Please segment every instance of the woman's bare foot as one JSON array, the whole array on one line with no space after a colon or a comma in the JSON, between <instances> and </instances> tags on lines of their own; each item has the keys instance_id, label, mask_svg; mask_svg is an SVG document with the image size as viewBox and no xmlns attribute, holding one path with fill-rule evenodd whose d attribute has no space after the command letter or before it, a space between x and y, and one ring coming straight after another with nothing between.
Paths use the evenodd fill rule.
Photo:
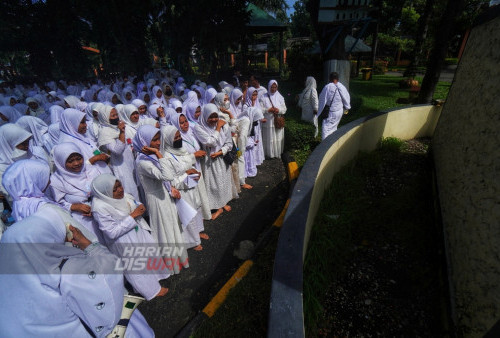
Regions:
<instances>
[{"instance_id":1,"label":"woman's bare foot","mask_svg":"<svg viewBox=\"0 0 500 338\"><path fill-rule=\"evenodd\" d=\"M221 213L222 215L223 209L221 208L216 211L217 212L212 213L212 215L211 219L214 220L219 216L220 216Z\"/></svg>"},{"instance_id":2,"label":"woman's bare foot","mask_svg":"<svg viewBox=\"0 0 500 338\"><path fill-rule=\"evenodd\" d=\"M161 287L161 289L157 295L155 296L157 297L164 296L168 293L169 289L164 287Z\"/></svg>"},{"instance_id":3,"label":"woman's bare foot","mask_svg":"<svg viewBox=\"0 0 500 338\"><path fill-rule=\"evenodd\" d=\"M209 240L209 236L205 233L201 233L199 234L200 238L207 240Z\"/></svg>"},{"instance_id":4,"label":"woman's bare foot","mask_svg":"<svg viewBox=\"0 0 500 338\"><path fill-rule=\"evenodd\" d=\"M254 187L250 185L245 183L246 184L242 184L241 187L241 188L249 190L253 188Z\"/></svg>"},{"instance_id":5,"label":"woman's bare foot","mask_svg":"<svg viewBox=\"0 0 500 338\"><path fill-rule=\"evenodd\" d=\"M193 250L198 251L204 250L203 249L203 248L201 244L193 248Z\"/></svg>"},{"instance_id":6,"label":"woman's bare foot","mask_svg":"<svg viewBox=\"0 0 500 338\"><path fill-rule=\"evenodd\" d=\"M226 205L222 208L227 212L228 212L232 210L230 206L228 205Z\"/></svg>"}]
</instances>

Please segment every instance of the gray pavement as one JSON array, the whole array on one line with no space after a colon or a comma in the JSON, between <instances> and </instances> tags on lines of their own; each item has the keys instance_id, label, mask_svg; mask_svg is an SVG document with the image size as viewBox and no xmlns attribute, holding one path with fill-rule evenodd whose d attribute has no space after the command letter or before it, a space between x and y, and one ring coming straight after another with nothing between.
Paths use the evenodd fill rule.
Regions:
<instances>
[{"instance_id":1,"label":"gray pavement","mask_svg":"<svg viewBox=\"0 0 500 338\"><path fill-rule=\"evenodd\" d=\"M210 237L208 241L202 240L203 250L199 252L188 250L190 267L162 282L162 285L169 288L169 292L166 296L143 303L138 307L158 337L172 337L182 329L210 300L243 262L234 255L234 251L239 247L240 242L249 241L256 243L259 237L274 221L279 215L288 197L288 185L284 165L280 159L265 160L258 168L258 173L256 177L247 179L247 183L253 186L253 189L242 191L239 198L228 203L233 208L229 213L224 212L216 221L204 221L205 231Z\"/></svg>"},{"instance_id":2,"label":"gray pavement","mask_svg":"<svg viewBox=\"0 0 500 338\"><path fill-rule=\"evenodd\" d=\"M452 83L451 82L453 81L456 69L456 66L449 66L441 70L439 81L448 82ZM403 77L403 72L399 72L389 71L384 74L389 75ZM426 74L422 73L418 73L417 75L422 77Z\"/></svg>"}]
</instances>

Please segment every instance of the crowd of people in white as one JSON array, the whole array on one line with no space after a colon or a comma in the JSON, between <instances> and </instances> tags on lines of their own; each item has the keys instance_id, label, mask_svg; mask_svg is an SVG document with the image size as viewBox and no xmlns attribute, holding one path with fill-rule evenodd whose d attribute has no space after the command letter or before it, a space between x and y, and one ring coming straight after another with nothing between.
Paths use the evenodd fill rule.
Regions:
<instances>
[{"instance_id":1,"label":"crowd of people in white","mask_svg":"<svg viewBox=\"0 0 500 338\"><path fill-rule=\"evenodd\" d=\"M76 259L82 251L87 259L94 259L93 264L104 264L104 257L122 257L124 245L141 243L178 249L163 251L164 268L152 273L123 273L130 289L148 300L165 295L169 291L158 282L189 267L188 250L203 251L202 240L210 240L204 229L204 221L212 220L231 209L228 203L244 189L252 189L245 178L257 176L258 167L267 158L281 157L284 144L284 129L277 122L286 112L286 105L275 80L269 81L267 88L260 86L258 77L250 76L250 84L237 77L232 84L221 80L216 88L197 80L189 86L177 71L159 69L140 78L130 76L95 82L53 81L42 84L4 86L0 90L0 159L1 197L5 208L12 207L12 225L1 224L3 233L0 249L4 243L55 243L59 245L49 253L42 251L36 258L28 254L10 258L31 264L36 260L62 268L98 271ZM111 287L112 283L119 285L124 280L104 281L98 287L90 272L82 277L72 274L50 285L73 312L69 314L40 284L44 285L43 277L35 280L22 275L0 275L1 284L12 287L8 292L0 291L0 299L11 306L0 314L0 325L12 335L22 336L42 332L55 335L67 329L99 336L109 334L119 318L116 311L110 311L108 317L91 313L103 308L104 300L92 306L82 301L77 293L70 290L78 283L78 290L92 289L86 297L90 299L125 293L123 286ZM47 314L42 311L31 311L28 304L13 300L14 290L22 287L36 292L36 302L47 302L53 313L61 312L61 320L47 320ZM131 319L127 335L147 336L153 333L137 310ZM0 264L7 258L0 254ZM25 283L38 283L36 287Z\"/></svg>"}]
</instances>

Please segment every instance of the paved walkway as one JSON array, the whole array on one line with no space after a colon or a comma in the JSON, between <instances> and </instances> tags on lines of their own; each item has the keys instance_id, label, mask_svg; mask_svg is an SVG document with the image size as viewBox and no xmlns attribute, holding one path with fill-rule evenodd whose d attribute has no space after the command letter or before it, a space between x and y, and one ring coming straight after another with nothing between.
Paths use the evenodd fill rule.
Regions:
<instances>
[{"instance_id":1,"label":"paved walkway","mask_svg":"<svg viewBox=\"0 0 500 338\"><path fill-rule=\"evenodd\" d=\"M450 66L449 67L442 70L440 76L439 81L448 82L452 82L454 78L456 67ZM403 72L394 72L390 71L385 73L387 75L398 76L403 77ZM420 73L416 74L423 77L426 74Z\"/></svg>"},{"instance_id":2,"label":"paved walkway","mask_svg":"<svg viewBox=\"0 0 500 338\"><path fill-rule=\"evenodd\" d=\"M281 212L288 196L288 184L284 167L280 159L265 160L262 165L258 167L258 175L254 178L247 179L247 183L253 185L254 189L241 192L239 199L233 200L229 204L233 209L228 213L224 212L216 221L205 221L205 231L210 237L209 241L202 240L203 249L200 253L189 249L189 257L190 267L179 274L171 277L164 281L163 285L169 288L167 296L142 303L139 308L158 337L172 337L188 323L210 300L219 290L239 266L243 262L232 254L238 248L241 241L248 240L255 243L261 233L271 225Z\"/></svg>"}]
</instances>

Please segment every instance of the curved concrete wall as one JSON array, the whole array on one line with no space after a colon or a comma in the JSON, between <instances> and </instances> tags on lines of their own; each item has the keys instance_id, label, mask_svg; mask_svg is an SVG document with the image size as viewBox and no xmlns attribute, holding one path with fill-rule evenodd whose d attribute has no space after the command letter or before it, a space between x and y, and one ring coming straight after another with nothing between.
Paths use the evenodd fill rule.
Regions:
<instances>
[{"instance_id":1,"label":"curved concrete wall","mask_svg":"<svg viewBox=\"0 0 500 338\"><path fill-rule=\"evenodd\" d=\"M359 119L344 126L321 143L310 156L304 166L293 190L291 199L281 232L276 251L270 307L268 337L274 337L304 336L302 297L302 281L303 265L312 226L324 192L339 169L356 156L359 151L370 151L375 149L382 137L396 137L402 139L410 139L418 137L429 137L433 135L442 108L429 105L420 105L373 114L365 118Z\"/></svg>"}]
</instances>

